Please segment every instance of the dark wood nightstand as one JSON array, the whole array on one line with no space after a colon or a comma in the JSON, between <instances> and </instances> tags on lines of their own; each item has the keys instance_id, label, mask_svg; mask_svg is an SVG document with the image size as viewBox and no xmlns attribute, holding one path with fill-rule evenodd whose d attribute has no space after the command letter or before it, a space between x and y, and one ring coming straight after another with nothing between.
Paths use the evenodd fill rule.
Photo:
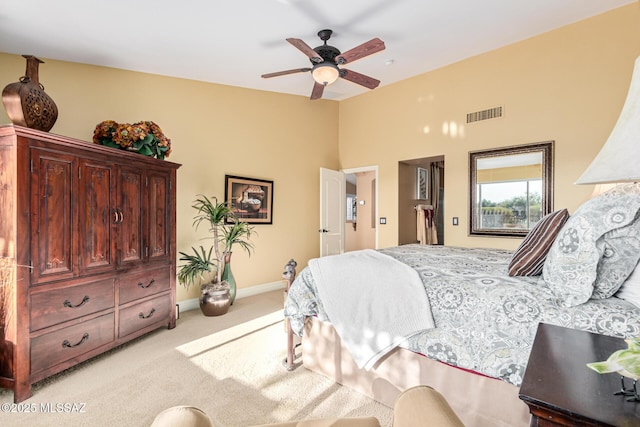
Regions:
<instances>
[{"instance_id":1,"label":"dark wood nightstand","mask_svg":"<svg viewBox=\"0 0 640 427\"><path fill-rule=\"evenodd\" d=\"M622 339L541 323L538 328L520 391L519 397L529 406L532 416L531 427L564 426L640 426L640 402L627 402L625 397L613 394L621 388L620 376L616 374L599 374L587 367L586 363L606 360L613 351L628 347ZM632 383L627 379L627 386Z\"/></svg>"}]
</instances>

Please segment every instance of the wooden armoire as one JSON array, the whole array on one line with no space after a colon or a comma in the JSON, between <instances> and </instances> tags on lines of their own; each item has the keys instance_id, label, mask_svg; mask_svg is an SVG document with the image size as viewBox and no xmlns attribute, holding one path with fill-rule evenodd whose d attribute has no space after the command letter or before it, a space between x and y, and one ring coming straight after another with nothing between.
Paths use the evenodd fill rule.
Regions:
<instances>
[{"instance_id":1,"label":"wooden armoire","mask_svg":"<svg viewBox=\"0 0 640 427\"><path fill-rule=\"evenodd\" d=\"M30 398L32 384L157 328L163 327L174 328L176 320L175 272L176 172L180 165L75 139L12 125L0 126L0 257L15 260L15 266L0 290L0 387L13 389L15 403Z\"/></svg>"}]
</instances>

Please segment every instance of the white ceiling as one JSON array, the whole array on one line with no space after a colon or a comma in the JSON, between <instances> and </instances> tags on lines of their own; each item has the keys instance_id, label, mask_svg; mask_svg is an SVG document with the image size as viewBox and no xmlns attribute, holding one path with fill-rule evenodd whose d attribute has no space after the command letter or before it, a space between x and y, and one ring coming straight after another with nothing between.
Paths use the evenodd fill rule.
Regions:
<instances>
[{"instance_id":1,"label":"white ceiling","mask_svg":"<svg viewBox=\"0 0 640 427\"><path fill-rule=\"evenodd\" d=\"M300 38L313 48L321 44L316 32L327 27L335 31L329 43L343 52L375 37L382 38L387 49L343 67L381 80L381 86L387 85L630 3L637 0L262 0L55 0L0 0L0 52L35 55L41 58L92 64L262 90L309 96L313 85L310 72L265 79L260 78L261 74L311 66L308 58L284 40L289 37ZM340 79L325 89L323 99L342 100L369 90L350 82ZM41 80L46 84L46 65L41 68Z\"/></svg>"}]
</instances>

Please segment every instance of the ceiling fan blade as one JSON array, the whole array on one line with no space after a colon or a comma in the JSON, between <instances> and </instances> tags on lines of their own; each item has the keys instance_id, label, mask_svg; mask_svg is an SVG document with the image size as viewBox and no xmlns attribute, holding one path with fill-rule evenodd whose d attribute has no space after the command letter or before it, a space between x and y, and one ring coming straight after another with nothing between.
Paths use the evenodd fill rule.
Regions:
<instances>
[{"instance_id":1,"label":"ceiling fan blade","mask_svg":"<svg viewBox=\"0 0 640 427\"><path fill-rule=\"evenodd\" d=\"M277 77L279 76L297 73L302 72L307 72L311 70L311 68L300 68L296 69L286 70L282 71L264 74L260 77L265 78Z\"/></svg>"},{"instance_id":2,"label":"ceiling fan blade","mask_svg":"<svg viewBox=\"0 0 640 427\"><path fill-rule=\"evenodd\" d=\"M315 63L319 63L323 61L323 58L314 50L301 39L293 38L288 38L285 40L295 47L311 59Z\"/></svg>"},{"instance_id":3,"label":"ceiling fan blade","mask_svg":"<svg viewBox=\"0 0 640 427\"><path fill-rule=\"evenodd\" d=\"M370 89L376 88L380 83L380 81L371 77L349 70L341 69L340 72L340 77L357 84L361 85Z\"/></svg>"},{"instance_id":4,"label":"ceiling fan blade","mask_svg":"<svg viewBox=\"0 0 640 427\"><path fill-rule=\"evenodd\" d=\"M385 45L383 41L378 38L374 38L341 54L336 57L335 61L339 64L343 64L350 63L367 56L385 49Z\"/></svg>"},{"instance_id":5,"label":"ceiling fan blade","mask_svg":"<svg viewBox=\"0 0 640 427\"><path fill-rule=\"evenodd\" d=\"M315 100L321 98L324 90L325 85L315 82L314 85L311 95L310 100Z\"/></svg>"}]
</instances>

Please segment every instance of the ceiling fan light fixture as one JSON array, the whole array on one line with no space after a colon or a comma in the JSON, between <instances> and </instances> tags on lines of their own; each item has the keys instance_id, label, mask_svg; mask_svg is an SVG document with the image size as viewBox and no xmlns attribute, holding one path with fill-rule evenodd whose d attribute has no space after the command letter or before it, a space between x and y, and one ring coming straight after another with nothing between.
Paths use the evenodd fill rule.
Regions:
<instances>
[{"instance_id":1,"label":"ceiling fan light fixture","mask_svg":"<svg viewBox=\"0 0 640 427\"><path fill-rule=\"evenodd\" d=\"M338 79L339 75L339 71L338 67L334 64L330 62L325 61L315 65L312 70L311 73L315 81L323 85L329 85L333 83Z\"/></svg>"}]
</instances>

